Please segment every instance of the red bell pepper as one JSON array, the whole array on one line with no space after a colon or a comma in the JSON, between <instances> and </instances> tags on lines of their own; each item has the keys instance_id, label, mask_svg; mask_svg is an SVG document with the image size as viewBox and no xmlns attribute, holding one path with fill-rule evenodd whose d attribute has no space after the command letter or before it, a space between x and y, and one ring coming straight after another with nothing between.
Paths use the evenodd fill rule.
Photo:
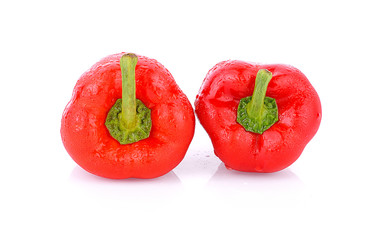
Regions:
<instances>
[{"instance_id":1,"label":"red bell pepper","mask_svg":"<svg viewBox=\"0 0 376 240\"><path fill-rule=\"evenodd\" d=\"M134 177L139 178L152 178L160 176L170 171L180 163L184 156L193 137L195 124L193 108L187 98L177 85L169 71L155 60L146 57L120 53L103 58L80 77L74 89L72 98L64 110L61 125L61 135L63 143L67 151L77 164L89 172L102 177L117 179Z\"/></svg>"},{"instance_id":2,"label":"red bell pepper","mask_svg":"<svg viewBox=\"0 0 376 240\"><path fill-rule=\"evenodd\" d=\"M284 169L293 163L301 154L306 145L312 138L318 130L322 115L320 101L318 95L306 77L297 69L290 66L277 64L271 65L261 65L242 61L230 60L219 63L211 69L204 80L195 102L195 110L200 122L207 132L213 144L215 154L223 161L227 168L249 172L274 172Z\"/></svg>"}]
</instances>

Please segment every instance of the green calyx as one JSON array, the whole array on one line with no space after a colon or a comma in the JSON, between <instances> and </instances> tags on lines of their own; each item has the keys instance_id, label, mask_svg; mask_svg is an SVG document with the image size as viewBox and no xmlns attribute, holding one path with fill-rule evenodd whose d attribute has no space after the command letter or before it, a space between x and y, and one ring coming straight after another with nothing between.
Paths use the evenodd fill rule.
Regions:
<instances>
[{"instance_id":1,"label":"green calyx","mask_svg":"<svg viewBox=\"0 0 376 240\"><path fill-rule=\"evenodd\" d=\"M136 99L136 120L134 128L126 128L124 121L121 120L122 106L122 99L118 99L109 112L107 116L105 124L110 133L112 137L119 141L120 144L127 144L136 142L149 137L151 129L152 124L151 119L151 110L146 107L140 100Z\"/></svg>"},{"instance_id":2,"label":"green calyx","mask_svg":"<svg viewBox=\"0 0 376 240\"><path fill-rule=\"evenodd\" d=\"M137 55L130 53L122 56L120 60L120 63L122 75L122 98L117 100L108 113L105 124L111 136L117 140L121 144L128 144L136 142L149 137L152 125L151 116L151 110L144 105L139 99L136 99L135 78L135 69L137 62Z\"/></svg>"},{"instance_id":3,"label":"green calyx","mask_svg":"<svg viewBox=\"0 0 376 240\"><path fill-rule=\"evenodd\" d=\"M272 73L266 69L262 69L258 71L255 82L255 86L254 91L252 96L246 97L240 100L238 107L237 116L237 122L243 126L246 130L251 132L261 134L268 129L275 123L278 121L278 108L275 99L265 96L268 84L272 78Z\"/></svg>"}]
</instances>

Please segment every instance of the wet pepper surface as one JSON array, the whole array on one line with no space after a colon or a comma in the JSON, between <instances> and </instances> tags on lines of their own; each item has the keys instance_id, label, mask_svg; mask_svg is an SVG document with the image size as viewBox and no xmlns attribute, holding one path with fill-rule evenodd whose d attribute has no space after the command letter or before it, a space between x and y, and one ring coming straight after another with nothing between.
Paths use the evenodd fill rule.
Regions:
<instances>
[{"instance_id":1,"label":"wet pepper surface","mask_svg":"<svg viewBox=\"0 0 376 240\"><path fill-rule=\"evenodd\" d=\"M72 98L64 110L61 125L61 134L63 143L70 156L83 168L89 172L106 178L152 178L160 176L170 171L180 163L184 156L193 137L195 124L193 109L186 96L180 89L167 69L155 60L139 55L135 71L135 90L136 96L150 111L151 129L148 137L129 144L122 144L111 135L105 124L109 112L117 100L122 98L122 75L119 63L120 59L124 53L119 53L103 58L80 77L74 89Z\"/></svg>"},{"instance_id":2,"label":"wet pepper surface","mask_svg":"<svg viewBox=\"0 0 376 240\"><path fill-rule=\"evenodd\" d=\"M195 110L199 120L212 140L215 154L225 163L226 167L240 171L255 172L273 172L281 170L292 164L301 154L307 143L313 138L319 127L321 119L321 104L317 93L303 73L291 66L278 64L263 65L235 60L230 60L219 63L210 70L205 78L195 102ZM240 101L254 94L255 81L260 69L272 76L266 90L266 97L274 99L277 106L277 117L274 124L262 132L254 132L246 130L238 121L240 117L238 111ZM246 113L252 112L248 107ZM249 121L251 125L255 122ZM245 118L249 117L247 113Z\"/></svg>"}]
</instances>

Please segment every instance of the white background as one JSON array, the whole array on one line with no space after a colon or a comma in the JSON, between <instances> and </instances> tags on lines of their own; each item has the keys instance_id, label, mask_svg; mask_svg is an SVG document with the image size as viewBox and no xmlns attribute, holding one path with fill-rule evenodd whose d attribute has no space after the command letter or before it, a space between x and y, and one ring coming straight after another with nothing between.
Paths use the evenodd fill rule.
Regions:
<instances>
[{"instance_id":1,"label":"white background","mask_svg":"<svg viewBox=\"0 0 376 240\"><path fill-rule=\"evenodd\" d=\"M375 227L376 223L375 170L375 93L376 39L375 35L376 9L371 1L205 1L34 1L1 1L0 6L0 111L0 181L1 187L0 208L0 239L343 239L376 239ZM234 59L266 63L282 63L294 65L306 75L319 94L322 103L323 117L319 131L298 160L289 168L277 173L267 174L244 173L226 170L214 153L210 140L198 121L195 136L185 158L177 168L163 177L150 180L129 179L115 181L94 176L79 168L65 151L60 138L60 121L63 110L71 96L73 88L79 76L102 57L122 51L132 52L154 58L167 67L192 103L208 70L221 60Z\"/></svg>"}]
</instances>

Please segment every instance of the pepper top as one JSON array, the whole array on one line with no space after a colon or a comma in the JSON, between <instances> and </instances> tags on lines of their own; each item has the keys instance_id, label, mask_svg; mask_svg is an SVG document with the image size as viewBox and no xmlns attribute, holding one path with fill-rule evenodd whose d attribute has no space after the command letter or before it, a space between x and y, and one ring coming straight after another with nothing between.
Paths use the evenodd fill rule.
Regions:
<instances>
[{"instance_id":1,"label":"pepper top","mask_svg":"<svg viewBox=\"0 0 376 240\"><path fill-rule=\"evenodd\" d=\"M122 99L118 99L108 113L105 124L112 137L116 139L121 144L130 144L149 137L152 125L151 116L151 110L144 105L141 100L137 99L136 98L135 68L137 63L137 56L131 53L127 53L122 56L120 60L120 64L122 75Z\"/></svg>"},{"instance_id":2,"label":"pepper top","mask_svg":"<svg viewBox=\"0 0 376 240\"><path fill-rule=\"evenodd\" d=\"M278 121L278 108L275 99L265 96L268 84L272 78L272 73L266 69L262 69L258 71L255 82L255 86L254 91L252 96L246 97L240 100L238 107L237 116L237 122L243 126L246 130L251 132L261 134L268 129L275 123Z\"/></svg>"}]
</instances>

